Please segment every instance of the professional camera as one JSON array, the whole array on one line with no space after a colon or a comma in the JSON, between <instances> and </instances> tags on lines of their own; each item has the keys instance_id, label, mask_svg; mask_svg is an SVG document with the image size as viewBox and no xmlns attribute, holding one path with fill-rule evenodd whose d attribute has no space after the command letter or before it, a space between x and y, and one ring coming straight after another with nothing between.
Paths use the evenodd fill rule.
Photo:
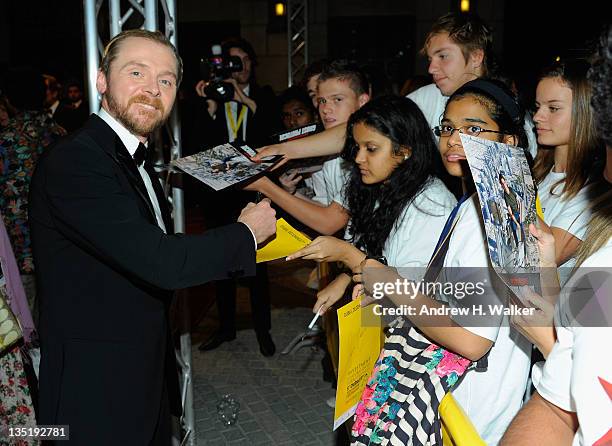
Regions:
<instances>
[{"instance_id":1,"label":"professional camera","mask_svg":"<svg viewBox=\"0 0 612 446\"><path fill-rule=\"evenodd\" d=\"M220 45L212 45L212 56L206 59L201 59L200 64L201 75L208 84L204 89L204 92L207 97L218 102L229 102L234 96L234 88L232 84L223 81L230 77L233 72L240 72L243 68L240 57L223 54Z\"/></svg>"}]
</instances>

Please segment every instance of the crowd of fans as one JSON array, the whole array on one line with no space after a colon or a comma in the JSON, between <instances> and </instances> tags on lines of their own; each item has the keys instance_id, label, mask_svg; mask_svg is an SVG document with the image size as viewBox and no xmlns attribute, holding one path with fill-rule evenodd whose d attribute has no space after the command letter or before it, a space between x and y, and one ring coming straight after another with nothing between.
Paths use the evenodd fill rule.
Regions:
<instances>
[{"instance_id":1,"label":"crowd of fans","mask_svg":"<svg viewBox=\"0 0 612 446\"><path fill-rule=\"evenodd\" d=\"M612 92L612 30L605 30L598 50L589 60L560 60L539 75L534 107L527 109L505 77L493 64L491 27L474 15L453 13L436 20L421 51L429 59L428 78L408 79L396 96L373 91L367 74L352 60L320 60L309 65L301 82L275 95L271 88L256 82L257 55L245 39L234 38L223 41L223 54L241 58L242 70L223 80L234 87L233 99L223 102L206 96L204 80L195 85L195 112L182 118L185 123L183 155L189 155L225 142L243 141L267 154L283 155L289 164L240 188L214 193L195 183L185 183L189 204L202 209L207 230L235 221L244 205L263 196L301 229L318 237L306 248L289 257L311 259L327 266L314 270L310 285L319 289L312 311L324 314L326 335L337 338L336 318L328 310L354 297L373 293L358 279L365 269L386 266L434 268L451 267L478 268L494 290L506 289L492 266L475 184L468 169L460 133L520 147L529 161L543 215L527 231L537 239L541 268L558 270L558 275L542 275L542 290L554 290L532 297L539 319L501 317L486 327L476 327L448 318L432 325L420 316L402 316L390 323L381 355L350 427L353 443L441 444L438 407L445 394L452 393L486 444L609 444L612 440L612 363L606 349L611 341L609 285L592 299L604 315L597 327L585 327L569 315L577 284L595 267L609 276L612 256L612 218L610 214L612 170ZM89 114L80 81L14 69L4 76L0 98L0 185L2 296L22 324L23 340L0 352L0 425L36 425L39 308L28 218L29 186L39 158L57 141L70 136L85 124ZM236 338L236 290L239 282L249 287L254 330L263 356L274 356L276 349L271 333L268 278L265 264L258 264L255 278L234 277L215 282L220 328L198 347L204 353ZM435 354L456 362L456 382L441 379L435 368L419 367ZM273 145L271 135L312 124L319 128L314 136ZM444 297L417 294L407 304L438 308L447 301ZM331 342L325 365L332 377L338 362L337 342ZM386 295L396 306L407 305L405 296ZM465 276L448 276L446 282L465 280ZM496 291L498 300L505 303L504 291ZM514 233L516 245L527 235ZM386 416L383 429L376 423Z\"/></svg>"}]
</instances>

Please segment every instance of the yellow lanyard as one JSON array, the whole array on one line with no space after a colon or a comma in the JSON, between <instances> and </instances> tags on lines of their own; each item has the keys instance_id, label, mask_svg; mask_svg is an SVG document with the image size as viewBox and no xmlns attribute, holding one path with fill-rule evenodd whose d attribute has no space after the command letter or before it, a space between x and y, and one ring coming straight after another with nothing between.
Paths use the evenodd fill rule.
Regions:
<instances>
[{"instance_id":1,"label":"yellow lanyard","mask_svg":"<svg viewBox=\"0 0 612 446\"><path fill-rule=\"evenodd\" d=\"M232 112L231 107L229 102L225 103L226 114L228 118L232 134L231 136L234 140L237 139L237 133L246 115L247 110L247 106L243 104L242 105L238 118L237 123L234 118L234 114Z\"/></svg>"}]
</instances>

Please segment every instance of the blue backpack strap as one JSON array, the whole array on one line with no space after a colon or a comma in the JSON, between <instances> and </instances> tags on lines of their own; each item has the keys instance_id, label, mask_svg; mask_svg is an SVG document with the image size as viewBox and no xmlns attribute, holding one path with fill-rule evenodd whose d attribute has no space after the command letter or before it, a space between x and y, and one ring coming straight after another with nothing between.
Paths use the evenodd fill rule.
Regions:
<instances>
[{"instance_id":1,"label":"blue backpack strap","mask_svg":"<svg viewBox=\"0 0 612 446\"><path fill-rule=\"evenodd\" d=\"M448 248L450 236L457 222L456 217L459 209L469 196L468 194L464 194L457 203L451 212L440 235L435 248L429 262L427 270L425 274L424 279L426 282L435 280L437 277L442 267Z\"/></svg>"},{"instance_id":2,"label":"blue backpack strap","mask_svg":"<svg viewBox=\"0 0 612 446\"><path fill-rule=\"evenodd\" d=\"M461 198L449 216L437 243L436 247L428 265L428 267L423 280L426 282L432 282L436 280L443 266L448 249L451 234L457 222L456 220L456 216L461 205L469 198L469 194L464 194ZM488 353L476 362L475 369L476 372L485 372L488 367Z\"/></svg>"}]
</instances>

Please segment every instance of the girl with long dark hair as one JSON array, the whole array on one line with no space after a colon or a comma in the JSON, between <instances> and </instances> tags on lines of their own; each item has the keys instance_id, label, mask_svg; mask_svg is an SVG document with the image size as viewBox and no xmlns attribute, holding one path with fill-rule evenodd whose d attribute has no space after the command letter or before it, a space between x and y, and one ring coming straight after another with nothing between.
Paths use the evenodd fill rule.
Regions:
<instances>
[{"instance_id":1,"label":"girl with long dark hair","mask_svg":"<svg viewBox=\"0 0 612 446\"><path fill-rule=\"evenodd\" d=\"M319 261L332 260L341 260L350 268L355 268L367 256L376 258L385 257L389 265L401 267L426 267L445 222L456 201L439 177L442 169L432 134L422 113L413 101L395 96L384 96L371 101L352 114L348 122L346 143L343 152L344 157L354 162L342 205L350 211L350 220L345 241L329 236L318 237L307 247L291 255L286 259L305 258ZM326 288L318 293L318 299L313 311L324 312L342 296L352 278L347 274L341 274Z\"/></svg>"},{"instance_id":2,"label":"girl with long dark hair","mask_svg":"<svg viewBox=\"0 0 612 446\"><path fill-rule=\"evenodd\" d=\"M497 444L509 423L520 408L529 372L531 343L511 327L507 316L490 316L470 319L452 316L431 317L432 311L450 308L444 301L460 300L461 296L439 292L432 297L416 291L411 297L397 293L384 293L397 307L409 306L417 310L414 315L408 314L388 332L383 351L359 403L352 431L354 445L372 442L386 444L441 444L438 405L447 392L451 391L486 444ZM441 123L434 130L439 137L439 150L448 174L462 179L465 194L446 226L444 240L426 275L437 265L445 268L434 275L438 283L486 283L486 302L505 302L506 288L497 276L490 262L484 225L478 199L459 134L462 133L525 148L524 115L512 92L499 82L477 79L462 86L449 98ZM367 259L355 270L367 272L382 266L376 259ZM402 277L390 270L379 273L378 278L388 284ZM370 282L356 287L354 297L364 292L371 297L373 293ZM354 280L360 281L363 276L357 275Z\"/></svg>"}]
</instances>

